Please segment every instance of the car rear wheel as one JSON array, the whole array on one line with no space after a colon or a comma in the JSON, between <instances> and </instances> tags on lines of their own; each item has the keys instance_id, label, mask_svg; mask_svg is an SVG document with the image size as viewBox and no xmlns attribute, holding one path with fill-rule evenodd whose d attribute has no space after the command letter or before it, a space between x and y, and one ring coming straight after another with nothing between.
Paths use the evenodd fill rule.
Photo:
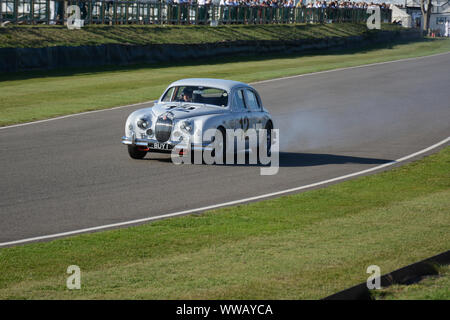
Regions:
<instances>
[{"instance_id":1,"label":"car rear wheel","mask_svg":"<svg viewBox=\"0 0 450 320\"><path fill-rule=\"evenodd\" d=\"M128 145L128 152L131 158L136 159L143 159L147 153L148 152L140 149L139 148L139 147L131 145Z\"/></svg>"},{"instance_id":2,"label":"car rear wheel","mask_svg":"<svg viewBox=\"0 0 450 320\"><path fill-rule=\"evenodd\" d=\"M272 125L270 122L266 125L265 129L267 134L266 137L266 141L260 143L265 143L266 158L271 156L271 151L273 139L272 134ZM258 144L258 162L260 162L259 152L260 144Z\"/></svg>"}]
</instances>

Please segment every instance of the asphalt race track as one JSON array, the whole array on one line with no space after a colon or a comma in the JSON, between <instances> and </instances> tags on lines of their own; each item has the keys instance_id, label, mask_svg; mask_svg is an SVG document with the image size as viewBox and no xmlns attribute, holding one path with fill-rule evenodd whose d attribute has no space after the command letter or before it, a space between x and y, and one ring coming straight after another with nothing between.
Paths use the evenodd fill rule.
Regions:
<instances>
[{"instance_id":1,"label":"asphalt race track","mask_svg":"<svg viewBox=\"0 0 450 320\"><path fill-rule=\"evenodd\" d=\"M309 184L377 166L423 149L450 136L450 53L429 57L315 74L254 84L262 96L264 105L271 111L280 130L281 152L279 173L273 176L261 176L259 166L173 165L168 155L148 155L145 160L132 160L120 140L124 132L124 123L128 114L143 105L86 114L0 130L0 165L1 169L0 192L0 243L144 218L236 200Z\"/></svg>"}]
</instances>

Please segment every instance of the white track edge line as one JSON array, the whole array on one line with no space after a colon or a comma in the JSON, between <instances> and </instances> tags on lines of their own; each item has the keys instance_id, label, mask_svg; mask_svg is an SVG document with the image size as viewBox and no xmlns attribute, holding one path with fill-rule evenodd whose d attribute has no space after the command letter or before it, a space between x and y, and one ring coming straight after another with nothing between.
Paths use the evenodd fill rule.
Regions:
<instances>
[{"instance_id":1,"label":"white track edge line","mask_svg":"<svg viewBox=\"0 0 450 320\"><path fill-rule=\"evenodd\" d=\"M89 228L82 229L66 232L12 241L8 242L0 243L0 247L8 246L41 240L50 239L73 235L89 232L130 225L162 219L204 211L232 205L235 205L280 195L318 186L342 180L375 171L396 164L400 163L436 148L450 141L450 136L431 146L393 161L371 168L349 174L318 182L306 185L261 195L242 199L218 204L192 209L156 216L139 219Z\"/></svg>"},{"instance_id":2,"label":"white track edge line","mask_svg":"<svg viewBox=\"0 0 450 320\"><path fill-rule=\"evenodd\" d=\"M102 112L106 111L110 111L118 109L131 107L140 105L152 102L155 100L151 100L149 101L132 104L121 106L117 106L115 107L96 110L88 111L61 116L56 117L47 119L40 120L29 122L0 127L0 130L12 128L25 126L29 125L36 124L58 120L73 117L89 114Z\"/></svg>"},{"instance_id":3,"label":"white track edge line","mask_svg":"<svg viewBox=\"0 0 450 320\"><path fill-rule=\"evenodd\" d=\"M333 69L290 76L271 79L258 81L249 83L251 85L283 80L320 74L333 72L354 69L374 66L393 63L397 62L401 62L414 60L438 56L448 54L450 54L450 52L441 53L430 55L400 59L389 61L380 62L355 66ZM136 106L142 105L148 103L150 103L155 100L151 100L143 102L121 106L96 110L82 112L46 119L23 123L0 127L0 130L42 123L57 120L88 114L101 112L114 110Z\"/></svg>"},{"instance_id":4,"label":"white track edge line","mask_svg":"<svg viewBox=\"0 0 450 320\"><path fill-rule=\"evenodd\" d=\"M434 57L443 55L450 54L450 52L446 52L442 53L439 53L431 55L420 56L394 60L389 61L385 61L368 64L339 68L315 72L296 75L264 80L259 81L250 83L251 84L258 84L275 81L295 78L308 76L312 75L328 73L338 71L348 70L368 67L393 63L400 62L411 61L430 57Z\"/></svg>"}]
</instances>

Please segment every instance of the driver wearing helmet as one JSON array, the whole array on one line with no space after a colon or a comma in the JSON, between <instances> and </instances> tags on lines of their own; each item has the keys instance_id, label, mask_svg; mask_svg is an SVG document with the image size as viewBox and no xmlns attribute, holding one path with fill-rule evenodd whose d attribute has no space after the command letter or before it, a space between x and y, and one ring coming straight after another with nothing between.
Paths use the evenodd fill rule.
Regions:
<instances>
[{"instance_id":1,"label":"driver wearing helmet","mask_svg":"<svg viewBox=\"0 0 450 320\"><path fill-rule=\"evenodd\" d=\"M192 102L192 90L188 88L184 88L181 95L181 101L184 102Z\"/></svg>"}]
</instances>

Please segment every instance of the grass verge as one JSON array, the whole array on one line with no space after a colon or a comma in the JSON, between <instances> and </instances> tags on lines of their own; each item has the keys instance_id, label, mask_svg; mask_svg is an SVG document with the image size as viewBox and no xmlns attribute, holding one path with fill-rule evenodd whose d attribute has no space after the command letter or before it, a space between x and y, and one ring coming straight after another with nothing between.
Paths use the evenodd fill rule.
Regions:
<instances>
[{"instance_id":1,"label":"grass verge","mask_svg":"<svg viewBox=\"0 0 450 320\"><path fill-rule=\"evenodd\" d=\"M153 100L159 97L168 84L178 79L192 77L208 77L230 79L248 82L346 67L378 62L421 56L450 51L450 40L433 40L426 40L412 43L378 46L348 51L330 51L320 54L316 53L308 55L268 55L253 57L233 57L203 61L196 63L150 65L118 68L114 67L96 69L24 73L0 75L0 126L49 118L69 114Z\"/></svg>"},{"instance_id":2,"label":"grass verge","mask_svg":"<svg viewBox=\"0 0 450 320\"><path fill-rule=\"evenodd\" d=\"M416 283L409 285L394 285L384 289L373 291L373 298L379 300L450 300L450 265L449 265L439 267L439 274L436 276L429 276Z\"/></svg>"},{"instance_id":3,"label":"grass verge","mask_svg":"<svg viewBox=\"0 0 450 320\"><path fill-rule=\"evenodd\" d=\"M79 30L69 30L63 26L47 26L43 25L33 26L29 25L25 26L9 26L0 28L0 48L32 48L54 46L72 46L114 44L146 45L157 44L191 44L239 41L320 39L328 37L340 37L357 36L367 33L366 24L346 23L336 23L332 24L246 25L223 25L212 28L208 26L134 25L107 26L103 25L88 25ZM389 24L382 24L382 30L401 30L400 26Z\"/></svg>"},{"instance_id":4,"label":"grass verge","mask_svg":"<svg viewBox=\"0 0 450 320\"><path fill-rule=\"evenodd\" d=\"M77 298L100 299L310 299L321 298L367 280L366 267L376 263L383 274L447 250L450 244L449 228L450 224L450 146L436 154L386 172L349 181L326 188L254 203L209 211L204 213L169 219L130 228L76 236L47 242L0 249L0 299L73 299ZM71 291L65 288L68 265L79 265L82 273L82 289Z\"/></svg>"}]
</instances>

